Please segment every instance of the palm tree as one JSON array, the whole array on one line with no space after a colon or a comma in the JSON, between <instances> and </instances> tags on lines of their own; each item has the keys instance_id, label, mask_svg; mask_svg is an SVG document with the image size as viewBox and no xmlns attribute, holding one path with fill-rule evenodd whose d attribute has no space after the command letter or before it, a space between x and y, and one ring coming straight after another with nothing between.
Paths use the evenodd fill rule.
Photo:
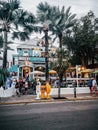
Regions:
<instances>
[{"instance_id":1,"label":"palm tree","mask_svg":"<svg viewBox=\"0 0 98 130\"><path fill-rule=\"evenodd\" d=\"M2 31L4 35L2 36L4 36L3 45L4 50L3 51L3 63L2 67L5 68L6 68L7 60L7 51L8 35L9 33L12 34L12 38L14 39L16 38L22 40L30 39L29 38L31 32L32 34L32 32L35 28L32 23L35 23L36 22L35 17L33 14L29 13L28 12L23 10L20 6L20 1L18 0L10 0L4 1L5 0L1 1L0 2L0 31Z\"/></svg>"},{"instance_id":2,"label":"palm tree","mask_svg":"<svg viewBox=\"0 0 98 130\"><path fill-rule=\"evenodd\" d=\"M77 15L73 14L73 16L70 12L70 8L72 7L68 7L68 8L65 13L65 10L64 5L61 10L58 8L56 10L56 14L55 12L51 18L50 30L52 31L52 34L55 34L55 39L58 38L59 40L59 50L61 53L58 53L59 69L58 73L59 75L59 86L60 86L61 86L61 83L63 75L63 70L62 72L63 68L62 70L63 66L62 65L63 61L63 57L64 53L62 53L62 43L62 39L67 30L72 27L75 23L76 21L75 16ZM59 88L58 91L58 96L60 99L60 87ZM52 9L55 10L55 8Z\"/></svg>"},{"instance_id":3,"label":"palm tree","mask_svg":"<svg viewBox=\"0 0 98 130\"><path fill-rule=\"evenodd\" d=\"M49 23L49 29L52 33L52 35L55 35L54 41L57 37L59 40L59 47L62 51L62 39L65 32L66 34L66 30L73 26L74 25L76 21L75 16L76 16L75 14L71 14L70 12L70 8L72 7L69 7L66 11L65 13L65 10L64 5L60 11L59 7L53 6L48 5L50 4L44 3L46 4L41 3L40 5L39 3L37 14L38 19L40 19L41 23L45 21L48 21ZM61 61L60 63L62 62L63 58L62 59L63 55L62 53L59 53L58 56L59 61ZM59 73L60 71L59 76L61 82L62 77L62 73L60 70ZM59 68L62 68L61 63ZM60 88L58 91L60 92ZM59 94L58 94L59 96L61 95Z\"/></svg>"},{"instance_id":4,"label":"palm tree","mask_svg":"<svg viewBox=\"0 0 98 130\"><path fill-rule=\"evenodd\" d=\"M45 73L46 81L47 81L49 77L48 66L48 39L49 41L48 36L48 25L47 20L51 19L50 18L49 12L52 10L50 10L50 6L46 1L43 5L42 1L37 7L38 11L37 9L37 17L38 21L42 26L43 24L43 28L41 25L39 28L40 32L44 30L45 36L44 35L45 39L45 55L46 53L45 58L45 62L46 68L45 66L46 70L46 75Z\"/></svg>"}]
</instances>

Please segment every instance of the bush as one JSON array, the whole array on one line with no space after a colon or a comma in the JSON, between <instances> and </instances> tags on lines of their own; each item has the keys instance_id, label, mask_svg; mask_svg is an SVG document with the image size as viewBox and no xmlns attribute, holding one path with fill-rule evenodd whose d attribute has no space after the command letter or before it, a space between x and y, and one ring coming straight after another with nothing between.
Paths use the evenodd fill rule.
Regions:
<instances>
[{"instance_id":1,"label":"bush","mask_svg":"<svg viewBox=\"0 0 98 130\"><path fill-rule=\"evenodd\" d=\"M5 69L0 68L0 87L4 85L6 80L6 77L9 76L9 72Z\"/></svg>"}]
</instances>

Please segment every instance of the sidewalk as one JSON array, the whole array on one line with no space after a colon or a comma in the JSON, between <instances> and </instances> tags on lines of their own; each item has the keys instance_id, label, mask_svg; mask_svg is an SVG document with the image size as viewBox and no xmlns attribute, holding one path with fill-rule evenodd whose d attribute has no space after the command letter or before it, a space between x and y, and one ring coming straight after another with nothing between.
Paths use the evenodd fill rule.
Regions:
<instances>
[{"instance_id":1,"label":"sidewalk","mask_svg":"<svg viewBox=\"0 0 98 130\"><path fill-rule=\"evenodd\" d=\"M0 105L16 104L20 104L35 103L46 102L50 102L65 101L69 101L84 100L98 100L98 96L90 96L90 94L77 94L77 96L75 99L73 94L67 94L65 95L61 95L61 98L59 99L58 100L57 95L52 96L51 99L41 99L37 100L36 97L36 95L22 95L19 97L15 96L6 98L0 98Z\"/></svg>"}]
</instances>

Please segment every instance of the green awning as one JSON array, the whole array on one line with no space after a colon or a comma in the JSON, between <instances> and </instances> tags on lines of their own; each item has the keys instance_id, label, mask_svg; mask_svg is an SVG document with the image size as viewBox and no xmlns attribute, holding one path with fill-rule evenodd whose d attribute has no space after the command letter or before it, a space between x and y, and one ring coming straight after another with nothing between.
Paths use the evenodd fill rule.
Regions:
<instances>
[{"instance_id":1,"label":"green awning","mask_svg":"<svg viewBox=\"0 0 98 130\"><path fill-rule=\"evenodd\" d=\"M34 57L30 57L30 61L34 63L45 63L45 58Z\"/></svg>"}]
</instances>

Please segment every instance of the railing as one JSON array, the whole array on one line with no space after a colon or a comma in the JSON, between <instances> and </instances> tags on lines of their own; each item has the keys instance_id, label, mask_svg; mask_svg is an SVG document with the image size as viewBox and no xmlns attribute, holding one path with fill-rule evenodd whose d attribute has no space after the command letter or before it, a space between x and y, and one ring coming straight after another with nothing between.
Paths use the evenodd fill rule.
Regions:
<instances>
[{"instance_id":1,"label":"railing","mask_svg":"<svg viewBox=\"0 0 98 130\"><path fill-rule=\"evenodd\" d=\"M71 87L69 88L74 87L74 84L77 88L77 79L78 81L78 87L88 87L88 82L89 78L77 78L79 79L75 78L68 78L70 77L66 78L66 87Z\"/></svg>"},{"instance_id":2,"label":"railing","mask_svg":"<svg viewBox=\"0 0 98 130\"><path fill-rule=\"evenodd\" d=\"M5 90L2 88L0 88L0 97L13 97L11 96L16 95L16 93L15 88L11 87L11 88ZM80 94L86 93L90 93L89 88L90 87L78 87L80 88L76 88L77 94L82 93ZM74 94L74 88L61 88L61 95L64 94ZM51 88L51 95L58 95L58 88Z\"/></svg>"},{"instance_id":3,"label":"railing","mask_svg":"<svg viewBox=\"0 0 98 130\"><path fill-rule=\"evenodd\" d=\"M50 76L49 78L53 80L56 80L57 77L55 76ZM45 81L45 76L39 76L39 80L40 79Z\"/></svg>"}]
</instances>

